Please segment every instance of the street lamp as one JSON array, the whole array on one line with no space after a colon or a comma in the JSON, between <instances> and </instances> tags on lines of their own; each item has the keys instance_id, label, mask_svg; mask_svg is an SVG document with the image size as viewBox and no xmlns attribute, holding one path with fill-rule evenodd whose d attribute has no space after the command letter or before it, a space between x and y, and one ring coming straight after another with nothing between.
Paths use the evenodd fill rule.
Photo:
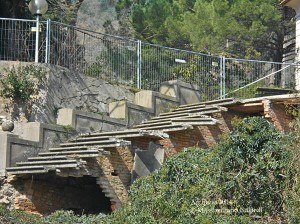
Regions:
<instances>
[{"instance_id":1,"label":"street lamp","mask_svg":"<svg viewBox=\"0 0 300 224\"><path fill-rule=\"evenodd\" d=\"M46 13L48 9L48 4L46 0L31 0L28 6L31 13L35 16L36 16L36 40L35 57L35 61L37 64L38 60L39 40L39 17Z\"/></svg>"}]
</instances>

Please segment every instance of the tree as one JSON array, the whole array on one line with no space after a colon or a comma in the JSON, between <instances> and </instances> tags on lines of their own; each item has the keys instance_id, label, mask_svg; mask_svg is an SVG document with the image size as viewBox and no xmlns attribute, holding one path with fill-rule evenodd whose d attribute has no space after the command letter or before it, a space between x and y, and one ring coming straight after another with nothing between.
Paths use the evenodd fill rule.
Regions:
<instances>
[{"instance_id":1,"label":"tree","mask_svg":"<svg viewBox=\"0 0 300 224\"><path fill-rule=\"evenodd\" d=\"M74 25L75 25L78 10L83 0L74 0L76 1L68 0L47 0L48 4L48 10L47 14L42 17L46 19L51 18L57 21L62 22L68 23ZM34 18L29 12L27 5L30 0L0 0L0 17L9 18Z\"/></svg>"},{"instance_id":2,"label":"tree","mask_svg":"<svg viewBox=\"0 0 300 224\"><path fill-rule=\"evenodd\" d=\"M25 10L25 1L19 0L0 0L0 17L7 18L22 18L24 14Z\"/></svg>"},{"instance_id":3,"label":"tree","mask_svg":"<svg viewBox=\"0 0 300 224\"><path fill-rule=\"evenodd\" d=\"M278 61L282 61L282 56L286 50L290 51L290 46L285 49L283 44L286 31L292 28L294 23L290 21L294 15L293 11L287 9L281 6L277 0L266 0L262 1L256 0L171 0L167 1L157 0L151 0L147 1L137 1L133 2L131 17L133 26L136 32L137 37L152 43L156 43L203 52L217 54L233 55L238 57Z\"/></svg>"},{"instance_id":4,"label":"tree","mask_svg":"<svg viewBox=\"0 0 300 224\"><path fill-rule=\"evenodd\" d=\"M186 22L191 40L196 50L203 50L215 53L223 53L245 58L260 59L277 61L281 62L284 51L283 47L285 30L293 24L287 22L287 15L288 11L284 11L277 1L273 0L257 1L251 1L247 0L239 1L217 0L211 1L197 1L194 8L196 13L187 13Z\"/></svg>"}]
</instances>

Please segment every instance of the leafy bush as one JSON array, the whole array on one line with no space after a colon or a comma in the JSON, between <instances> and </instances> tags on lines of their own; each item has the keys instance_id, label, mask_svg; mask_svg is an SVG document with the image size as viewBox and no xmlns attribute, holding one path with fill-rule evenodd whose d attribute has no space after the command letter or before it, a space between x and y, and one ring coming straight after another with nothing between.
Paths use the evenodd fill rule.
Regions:
<instances>
[{"instance_id":1,"label":"leafy bush","mask_svg":"<svg viewBox=\"0 0 300 224\"><path fill-rule=\"evenodd\" d=\"M0 205L0 218L2 217L2 220L0 219L0 223L4 222L6 224L42 224L44 223L41 217L37 215L29 214L19 210L9 210L4 207Z\"/></svg>"},{"instance_id":2,"label":"leafy bush","mask_svg":"<svg viewBox=\"0 0 300 224\"><path fill-rule=\"evenodd\" d=\"M37 215L29 214L19 210L9 210L1 206L0 207L0 223L9 224L96 224L103 223L103 221L102 221L105 217L105 215L100 213L101 214L95 215L84 215L80 216L73 213L73 211L57 211L47 216L43 217Z\"/></svg>"},{"instance_id":3,"label":"leafy bush","mask_svg":"<svg viewBox=\"0 0 300 224\"><path fill-rule=\"evenodd\" d=\"M1 87L0 90L0 96L5 98L9 98L15 101L29 102L31 96L37 93L37 86L41 81L45 75L45 71L40 67L32 65L26 66L20 66L16 68L12 67L9 71L9 69L5 69L7 76L3 76L0 80Z\"/></svg>"},{"instance_id":4,"label":"leafy bush","mask_svg":"<svg viewBox=\"0 0 300 224\"><path fill-rule=\"evenodd\" d=\"M44 218L46 223L57 224L84 224L97 224L102 223L102 221L105 216L104 214L92 215L84 215L80 216L73 213L73 211L57 211Z\"/></svg>"},{"instance_id":5,"label":"leafy bush","mask_svg":"<svg viewBox=\"0 0 300 224\"><path fill-rule=\"evenodd\" d=\"M247 223L284 222L297 223L299 219L299 202L295 185L289 184L295 181L295 165L291 166L291 161L295 161L292 157L297 154L294 149L290 149L292 144L290 136L280 133L266 120L260 117L252 117L233 123L234 131L229 135L225 136L220 143L210 150L194 148L187 150L168 159L160 171L147 177L138 179L131 187L129 201L125 208L115 213L109 217L112 223Z\"/></svg>"}]
</instances>

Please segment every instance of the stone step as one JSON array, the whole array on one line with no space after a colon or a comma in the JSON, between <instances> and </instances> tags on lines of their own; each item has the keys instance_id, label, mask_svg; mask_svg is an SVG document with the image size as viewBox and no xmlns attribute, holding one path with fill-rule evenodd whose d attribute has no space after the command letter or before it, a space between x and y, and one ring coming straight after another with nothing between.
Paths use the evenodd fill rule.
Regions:
<instances>
[{"instance_id":1,"label":"stone step","mask_svg":"<svg viewBox=\"0 0 300 224\"><path fill-rule=\"evenodd\" d=\"M125 136L138 135L140 134L140 130L138 129L129 129L125 130L118 131L106 132L102 132L92 133L82 134L78 137L84 138L82 137L98 137L103 136L111 138L115 137L118 138L120 136Z\"/></svg>"},{"instance_id":2,"label":"stone step","mask_svg":"<svg viewBox=\"0 0 300 224\"><path fill-rule=\"evenodd\" d=\"M46 170L33 170L35 171L31 170L33 171L25 170L21 170L23 171L6 171L11 175L15 175L30 174L39 174L48 173L48 171Z\"/></svg>"},{"instance_id":3,"label":"stone step","mask_svg":"<svg viewBox=\"0 0 300 224\"><path fill-rule=\"evenodd\" d=\"M109 189L107 188L110 188L111 184L109 183L104 183L101 181L99 182L98 180L97 183L103 190Z\"/></svg>"},{"instance_id":4,"label":"stone step","mask_svg":"<svg viewBox=\"0 0 300 224\"><path fill-rule=\"evenodd\" d=\"M116 195L114 193L108 192L104 192L102 189L102 191L105 195L106 197L110 199L110 201L116 201L116 199L118 199Z\"/></svg>"},{"instance_id":5,"label":"stone step","mask_svg":"<svg viewBox=\"0 0 300 224\"><path fill-rule=\"evenodd\" d=\"M49 171L42 166L29 166L31 167L27 167L27 169L25 169L23 168L25 167L21 167L24 169L17 169L18 168L20 167L12 167L6 168L7 173L12 175L23 174L37 174L46 173Z\"/></svg>"},{"instance_id":6,"label":"stone step","mask_svg":"<svg viewBox=\"0 0 300 224\"><path fill-rule=\"evenodd\" d=\"M160 125L149 127L145 127L140 129L143 130L160 130L164 132L180 131L181 130L192 129L194 128L190 125L184 125L178 124L180 125L174 124L170 124L172 125Z\"/></svg>"},{"instance_id":7,"label":"stone step","mask_svg":"<svg viewBox=\"0 0 300 224\"><path fill-rule=\"evenodd\" d=\"M221 122L216 119L212 118L202 118L192 117L188 117L186 118L179 118L172 120L172 123L175 124L183 124L185 123L193 125L211 125L220 124Z\"/></svg>"},{"instance_id":8,"label":"stone step","mask_svg":"<svg viewBox=\"0 0 300 224\"><path fill-rule=\"evenodd\" d=\"M48 150L50 151L54 151L57 149L68 149L72 147L73 146L83 147L87 146L94 145L104 148L109 148L125 146L130 145L131 143L130 141L122 140L112 140L108 141L88 141L80 142L64 143L60 144L61 148L52 148Z\"/></svg>"},{"instance_id":9,"label":"stone step","mask_svg":"<svg viewBox=\"0 0 300 224\"><path fill-rule=\"evenodd\" d=\"M152 116L151 121L155 121L163 119L169 119L179 117L187 116L191 116L195 113L184 113L182 114L172 114L168 116L161 117L159 116L153 117Z\"/></svg>"},{"instance_id":10,"label":"stone step","mask_svg":"<svg viewBox=\"0 0 300 224\"><path fill-rule=\"evenodd\" d=\"M103 137L101 136L97 137L99 136L92 137L91 135L90 137L88 136L84 137L86 136L80 137L82 136L78 137L69 141L69 142L73 143L78 142L96 141L102 141L103 139ZM121 140L123 139L109 138L109 136L105 137L109 140L115 141L120 140Z\"/></svg>"},{"instance_id":11,"label":"stone step","mask_svg":"<svg viewBox=\"0 0 300 224\"><path fill-rule=\"evenodd\" d=\"M71 147L62 147L50 148L49 150L50 152L55 151L70 151L75 150L73 151L77 150L75 151L80 150L88 150L88 146L75 146Z\"/></svg>"},{"instance_id":12,"label":"stone step","mask_svg":"<svg viewBox=\"0 0 300 224\"><path fill-rule=\"evenodd\" d=\"M74 143L77 140L84 142L87 141L93 141L100 140L100 142L103 138L104 137L109 139L110 140L119 140L128 139L146 136L148 135L152 137L153 133L145 131L141 131L140 129L129 129L127 130L126 130L118 132L108 132L94 133L85 135L81 135L74 139ZM135 131L130 131L133 130Z\"/></svg>"},{"instance_id":13,"label":"stone step","mask_svg":"<svg viewBox=\"0 0 300 224\"><path fill-rule=\"evenodd\" d=\"M142 129L137 129L133 128L135 129L130 129L121 131L109 132L105 132L95 133L80 135L80 136L76 138L81 140L79 141L86 142L91 140L94 141L98 140L98 138L99 136L101 140L101 137L105 136L110 138L111 139L116 139L124 141L124 139L127 140L125 139L131 140L129 139L135 138L149 136L153 138L157 138L159 139L164 138L166 137L161 135L164 134L160 132L141 130Z\"/></svg>"},{"instance_id":14,"label":"stone step","mask_svg":"<svg viewBox=\"0 0 300 224\"><path fill-rule=\"evenodd\" d=\"M239 102L239 100L234 98L227 98L225 99L215 100L211 101L201 102L192 104L180 105L179 108L186 108L195 106L206 105L211 105L222 106L227 105L234 104Z\"/></svg>"},{"instance_id":15,"label":"stone step","mask_svg":"<svg viewBox=\"0 0 300 224\"><path fill-rule=\"evenodd\" d=\"M51 160L49 161L37 161L23 162L19 162L15 164L20 167L21 166L28 166L45 165L53 165L70 164L76 164L77 166L78 162L77 160Z\"/></svg>"},{"instance_id":16,"label":"stone step","mask_svg":"<svg viewBox=\"0 0 300 224\"><path fill-rule=\"evenodd\" d=\"M49 157L47 156L52 156L63 155L72 157L85 158L91 156L89 157L94 157L102 155L108 155L111 153L103 150L91 149L89 150L79 150L67 151L51 152L47 152L39 153L38 155L42 157L44 156Z\"/></svg>"},{"instance_id":17,"label":"stone step","mask_svg":"<svg viewBox=\"0 0 300 224\"><path fill-rule=\"evenodd\" d=\"M179 115L183 114L184 115L186 113L200 113L200 112L204 114L207 112L210 113L210 111L222 108L222 107L218 106L205 106L207 107L202 107L194 109L191 109L187 108L186 110L182 111L177 111L165 113L161 113L159 116L159 117L163 117L173 115ZM223 106L223 111L224 110L228 109L224 107Z\"/></svg>"},{"instance_id":18,"label":"stone step","mask_svg":"<svg viewBox=\"0 0 300 224\"><path fill-rule=\"evenodd\" d=\"M207 106L203 104L199 104L197 105L190 106L184 107L179 107L171 111L172 112L177 112L181 111L183 112L190 109L199 109L204 108Z\"/></svg>"},{"instance_id":19,"label":"stone step","mask_svg":"<svg viewBox=\"0 0 300 224\"><path fill-rule=\"evenodd\" d=\"M138 125L133 126L136 128L152 127L152 126L154 127L158 125L171 125L172 123L172 121L171 120L161 121L160 120L156 122L148 122L150 123L146 122L145 123Z\"/></svg>"},{"instance_id":20,"label":"stone step","mask_svg":"<svg viewBox=\"0 0 300 224\"><path fill-rule=\"evenodd\" d=\"M78 167L78 163L71 163L69 164L59 164L43 165L34 165L13 167L6 168L6 171L12 174L35 173L45 173L49 171L50 170L54 170L60 168L74 168Z\"/></svg>"},{"instance_id":21,"label":"stone step","mask_svg":"<svg viewBox=\"0 0 300 224\"><path fill-rule=\"evenodd\" d=\"M110 137L109 135L105 136L98 136L94 137L90 136L79 136L75 138L67 140L69 141L67 142L77 142L86 141L87 139L90 140L95 140L99 141L112 140L117 138Z\"/></svg>"},{"instance_id":22,"label":"stone step","mask_svg":"<svg viewBox=\"0 0 300 224\"><path fill-rule=\"evenodd\" d=\"M41 173L45 173L49 171L49 170L53 170L65 168L76 168L80 165L77 162L75 163L60 164L56 164L40 165L28 165L30 166L23 165L25 166L12 167L6 168L6 171L11 174L24 174Z\"/></svg>"},{"instance_id":23,"label":"stone step","mask_svg":"<svg viewBox=\"0 0 300 224\"><path fill-rule=\"evenodd\" d=\"M190 118L194 117L205 118L210 118L212 117L205 115L200 114L202 113L197 114L197 113L195 114L190 114L186 116L178 116L171 118L173 117L169 118L162 118L158 120L149 120L145 121L140 125L144 124L157 123L168 121L173 121L177 119L177 118L181 119L179 118Z\"/></svg>"},{"instance_id":24,"label":"stone step","mask_svg":"<svg viewBox=\"0 0 300 224\"><path fill-rule=\"evenodd\" d=\"M50 157L45 156L43 157L30 157L29 156L28 161L44 161L59 160L65 160L69 159L65 156L48 156Z\"/></svg>"},{"instance_id":25,"label":"stone step","mask_svg":"<svg viewBox=\"0 0 300 224\"><path fill-rule=\"evenodd\" d=\"M229 110L225 107L217 107L215 108L210 108L209 110L205 110L200 112L194 113L182 113L182 114L178 112L178 113L167 115L162 116L162 117L160 116L151 118L151 120L157 120L171 118L176 118L196 115L206 115Z\"/></svg>"},{"instance_id":26,"label":"stone step","mask_svg":"<svg viewBox=\"0 0 300 224\"><path fill-rule=\"evenodd\" d=\"M15 171L27 169L28 170L45 170L45 167L43 166L24 166L26 167L22 166L24 167L10 167L6 168L6 171L10 172L11 171Z\"/></svg>"},{"instance_id":27,"label":"stone step","mask_svg":"<svg viewBox=\"0 0 300 224\"><path fill-rule=\"evenodd\" d=\"M182 117L178 118L170 119L169 121L161 122L150 123L146 123L139 125L135 126L143 129L147 128L149 130L157 130L158 127L161 131L163 127L167 127L168 130L170 126L179 125L195 125L193 126L200 125L214 125L220 122L213 118L194 117Z\"/></svg>"},{"instance_id":28,"label":"stone step","mask_svg":"<svg viewBox=\"0 0 300 224\"><path fill-rule=\"evenodd\" d=\"M103 148L103 146L88 147L84 147L78 146L80 147L73 146L75 147L67 147L51 148L50 147L49 152L62 152L75 151L73 152L79 151L83 151L96 150L100 151L104 153L106 153L109 151L104 151ZM105 148L109 148L111 147L107 147Z\"/></svg>"}]
</instances>

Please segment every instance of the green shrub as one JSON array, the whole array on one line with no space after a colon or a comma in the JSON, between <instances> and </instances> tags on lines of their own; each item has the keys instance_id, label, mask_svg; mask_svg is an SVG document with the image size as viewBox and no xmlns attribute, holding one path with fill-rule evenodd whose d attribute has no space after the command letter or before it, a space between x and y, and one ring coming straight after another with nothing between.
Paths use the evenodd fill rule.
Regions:
<instances>
[{"instance_id":1,"label":"green shrub","mask_svg":"<svg viewBox=\"0 0 300 224\"><path fill-rule=\"evenodd\" d=\"M28 102L31 98L31 96L37 93L38 89L38 85L42 80L45 75L45 71L41 67L32 65L28 65L26 66L18 66L17 68L13 67L9 70L10 69L5 69L7 75L2 77L0 80L1 89L0 87L0 96L5 98L9 98L15 101Z\"/></svg>"},{"instance_id":2,"label":"green shrub","mask_svg":"<svg viewBox=\"0 0 300 224\"><path fill-rule=\"evenodd\" d=\"M3 220L9 224L42 224L44 223L42 217L38 216L39 215L28 214L22 211L18 210L9 210L4 207L0 205L0 218L1 216ZM1 218L0 220L1 222Z\"/></svg>"},{"instance_id":3,"label":"green shrub","mask_svg":"<svg viewBox=\"0 0 300 224\"><path fill-rule=\"evenodd\" d=\"M248 223L283 222L298 223L300 215L299 202L295 186L290 184L296 176L295 165L291 166L292 157L299 154L299 149L296 154L291 148L291 137L279 132L266 120L260 117L252 117L233 123L234 129L230 135L224 137L220 143L210 150L194 148L187 150L172 157L167 160L161 170L147 177L139 179L132 185L129 196L129 201L125 207L108 217L112 223Z\"/></svg>"},{"instance_id":4,"label":"green shrub","mask_svg":"<svg viewBox=\"0 0 300 224\"><path fill-rule=\"evenodd\" d=\"M105 216L104 214L92 215L82 215L80 216L73 213L73 211L63 211L59 210L61 211L57 211L46 217L45 218L45 223L58 224L100 224Z\"/></svg>"},{"instance_id":5,"label":"green shrub","mask_svg":"<svg viewBox=\"0 0 300 224\"><path fill-rule=\"evenodd\" d=\"M103 223L103 219L105 218L105 215L100 213L101 214L93 215L82 215L80 216L73 213L73 211L57 211L47 216L43 217L37 215L29 214L25 212L18 210L9 210L5 208L2 206L0 206L0 223L2 224L1 220L2 221L8 224L99 224Z\"/></svg>"}]
</instances>

